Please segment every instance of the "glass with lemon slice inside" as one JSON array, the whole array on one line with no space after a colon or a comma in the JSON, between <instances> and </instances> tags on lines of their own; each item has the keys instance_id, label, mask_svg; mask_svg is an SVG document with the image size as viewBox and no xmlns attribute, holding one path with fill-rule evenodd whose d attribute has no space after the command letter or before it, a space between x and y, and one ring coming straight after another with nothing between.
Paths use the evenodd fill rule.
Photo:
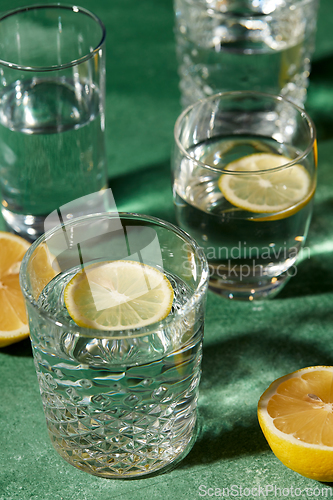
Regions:
<instances>
[{"instance_id":1,"label":"glass with lemon slice inside","mask_svg":"<svg viewBox=\"0 0 333 500\"><path fill-rule=\"evenodd\" d=\"M49 435L54 446L63 458L76 467L92 474L109 478L137 477L170 467L184 457L194 443L196 427L196 411L200 373L205 300L208 278L208 266L204 253L191 237L173 225L148 216L108 213L77 218L48 232L32 245L23 259L20 274L21 287L26 300L32 346Z\"/></svg>"},{"instance_id":2,"label":"glass with lemon slice inside","mask_svg":"<svg viewBox=\"0 0 333 500\"><path fill-rule=\"evenodd\" d=\"M305 111L284 98L250 91L222 93L202 100L187 108L179 117L175 126L175 144L173 160L173 187L176 215L179 225L193 236L204 250L209 261L210 273L210 288L223 296L233 299L251 300L272 297L277 294L290 277L297 273L296 263L304 246L310 222L316 183L317 151L314 125ZM304 256L309 257L309 252L303 252Z\"/></svg>"}]
</instances>

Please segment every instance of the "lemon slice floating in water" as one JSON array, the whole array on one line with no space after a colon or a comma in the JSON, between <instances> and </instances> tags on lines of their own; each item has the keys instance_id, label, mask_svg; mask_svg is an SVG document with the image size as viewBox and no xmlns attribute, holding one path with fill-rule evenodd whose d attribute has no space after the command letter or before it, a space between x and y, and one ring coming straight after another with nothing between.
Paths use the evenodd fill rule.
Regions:
<instances>
[{"instance_id":1,"label":"lemon slice floating in water","mask_svg":"<svg viewBox=\"0 0 333 500\"><path fill-rule=\"evenodd\" d=\"M266 153L257 153L239 159L226 165L225 171L243 173L245 174L222 174L218 181L219 189L227 200L234 206L255 213L272 213L284 211L293 206L292 212L296 212L307 203L313 194L311 187L311 178L308 172L302 165L296 164L281 170L274 170L279 167L292 161L281 155ZM283 215L288 217L292 213L287 213Z\"/></svg>"},{"instance_id":2,"label":"lemon slice floating in water","mask_svg":"<svg viewBox=\"0 0 333 500\"><path fill-rule=\"evenodd\" d=\"M64 292L64 299L68 312L77 325L81 326L105 330L118 330L142 327L164 319L170 313L174 294L172 286L164 274L155 268L138 262L121 260L94 263L85 267L72 278L67 285Z\"/></svg>"},{"instance_id":3,"label":"lemon slice floating in water","mask_svg":"<svg viewBox=\"0 0 333 500\"><path fill-rule=\"evenodd\" d=\"M316 366L299 370L278 379L263 393L258 404L258 419L263 432L273 452L284 465L306 477L326 482L333 482L333 366Z\"/></svg>"}]
</instances>

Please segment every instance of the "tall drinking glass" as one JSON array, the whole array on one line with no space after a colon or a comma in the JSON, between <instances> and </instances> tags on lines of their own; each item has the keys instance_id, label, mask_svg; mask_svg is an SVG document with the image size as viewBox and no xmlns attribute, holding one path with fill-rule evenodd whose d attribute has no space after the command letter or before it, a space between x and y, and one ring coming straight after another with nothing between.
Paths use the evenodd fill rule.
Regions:
<instances>
[{"instance_id":1,"label":"tall drinking glass","mask_svg":"<svg viewBox=\"0 0 333 500\"><path fill-rule=\"evenodd\" d=\"M34 357L49 435L55 448L63 458L76 467L92 474L109 478L137 477L170 467L184 457L194 443L197 417L196 412L201 363L205 300L208 278L208 265L204 254L193 239L177 227L152 217L134 214L105 213L77 218L46 233L31 246L23 260L20 273L21 285L26 302ZM152 285L151 276L162 276L162 284L169 283L173 291L172 308L166 317L151 324L146 321L148 294L151 308L160 300L161 289ZM89 316L101 322L121 310L120 323L99 328L82 326L82 319L73 321L80 301L84 312L89 305ZM83 283L87 276L90 285L83 294L69 297L72 283ZM124 317L140 316L141 326L127 327ZM143 291L138 291L139 273L146 285ZM111 312L110 300L116 299L115 307ZM113 281L115 269L122 270ZM96 281L91 278L97 270ZM116 282L117 292L112 288Z\"/></svg>"},{"instance_id":2,"label":"tall drinking glass","mask_svg":"<svg viewBox=\"0 0 333 500\"><path fill-rule=\"evenodd\" d=\"M0 174L1 212L9 228L29 239L36 239L43 231L45 217L56 208L81 197L104 189L107 185L106 160L104 138L105 121L104 116L105 84L105 28L95 15L80 7L55 4L25 6L0 16ZM86 213L83 205L81 213Z\"/></svg>"},{"instance_id":3,"label":"tall drinking glass","mask_svg":"<svg viewBox=\"0 0 333 500\"><path fill-rule=\"evenodd\" d=\"M317 152L314 125L305 111L284 98L255 92L232 92L219 94L202 100L187 108L179 117L175 126L175 143L173 163L173 186L176 215L179 225L193 236L206 252L210 267L210 288L228 298L251 300L274 296L297 270L296 262L304 245L310 222L316 181ZM304 250L303 255L310 256Z\"/></svg>"}]
</instances>

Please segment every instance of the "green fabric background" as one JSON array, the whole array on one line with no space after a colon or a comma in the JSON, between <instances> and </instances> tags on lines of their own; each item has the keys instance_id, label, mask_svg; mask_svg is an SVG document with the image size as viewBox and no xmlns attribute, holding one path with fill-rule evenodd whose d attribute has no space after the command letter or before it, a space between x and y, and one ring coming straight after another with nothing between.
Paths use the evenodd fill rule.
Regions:
<instances>
[{"instance_id":1,"label":"green fabric background","mask_svg":"<svg viewBox=\"0 0 333 500\"><path fill-rule=\"evenodd\" d=\"M186 500L202 498L201 484L208 489L238 487L230 491L230 497L240 498L240 488L256 488L271 485L276 489L267 498L292 498L291 489L301 488L303 499L318 494L325 485L302 477L283 466L270 451L257 422L256 407L260 395L274 379L302 367L319 364L333 365L333 41L332 31L333 0L321 0L319 15L316 51L313 61L307 107L317 126L319 142L318 188L315 199L315 209L307 242L311 257L298 264L298 272L278 297L268 302L256 303L227 302L209 292L204 344L203 371L199 404L200 432L194 448L183 462L172 472L146 479L121 481L100 479L79 471L60 458L51 446L47 433L30 347L28 340L0 350L0 500L46 500L173 499ZM119 210L147 213L175 222L170 181L170 156L174 123L180 111L177 70L173 33L173 17L172 0L81 0L79 4L95 12L105 23L107 30L107 149L110 184ZM1 0L0 10L29 4L21 0ZM258 498L256 491L246 498ZM5 228L0 218L0 230Z\"/></svg>"}]
</instances>

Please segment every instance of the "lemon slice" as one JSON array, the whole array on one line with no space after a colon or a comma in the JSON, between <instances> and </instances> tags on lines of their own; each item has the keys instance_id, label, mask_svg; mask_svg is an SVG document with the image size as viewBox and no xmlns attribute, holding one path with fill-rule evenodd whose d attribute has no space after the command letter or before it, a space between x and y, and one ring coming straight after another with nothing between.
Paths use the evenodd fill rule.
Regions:
<instances>
[{"instance_id":1,"label":"lemon slice","mask_svg":"<svg viewBox=\"0 0 333 500\"><path fill-rule=\"evenodd\" d=\"M266 153L259 153L247 156L230 163L226 166L225 170L237 172L251 172L248 174L222 174L218 181L219 188L224 196L232 205L254 213L271 213L284 211L299 204L303 205L308 202L313 193L311 190L311 179L309 174L302 165L297 164L282 170L267 172L285 164L290 163L291 160L281 155ZM297 207L296 212L302 207ZM286 217L291 214L285 214Z\"/></svg>"},{"instance_id":2,"label":"lemon slice","mask_svg":"<svg viewBox=\"0 0 333 500\"><path fill-rule=\"evenodd\" d=\"M101 262L88 265L76 274L67 285L64 292L64 299L68 312L77 325L81 326L105 330L119 330L133 328L139 328L164 319L170 312L172 306L174 293L171 284L164 274L155 268L138 262L121 260L119 261Z\"/></svg>"},{"instance_id":3,"label":"lemon slice","mask_svg":"<svg viewBox=\"0 0 333 500\"><path fill-rule=\"evenodd\" d=\"M306 477L326 482L333 482L333 366L315 366L302 369L278 379L264 392L259 401L258 408L258 417L261 428L272 450L284 465Z\"/></svg>"},{"instance_id":4,"label":"lemon slice","mask_svg":"<svg viewBox=\"0 0 333 500\"><path fill-rule=\"evenodd\" d=\"M19 271L21 262L24 255L30 245L27 241L20 237L6 232L0 232L0 347L4 347L21 340L29 335L29 330L24 301L19 284Z\"/></svg>"}]
</instances>

